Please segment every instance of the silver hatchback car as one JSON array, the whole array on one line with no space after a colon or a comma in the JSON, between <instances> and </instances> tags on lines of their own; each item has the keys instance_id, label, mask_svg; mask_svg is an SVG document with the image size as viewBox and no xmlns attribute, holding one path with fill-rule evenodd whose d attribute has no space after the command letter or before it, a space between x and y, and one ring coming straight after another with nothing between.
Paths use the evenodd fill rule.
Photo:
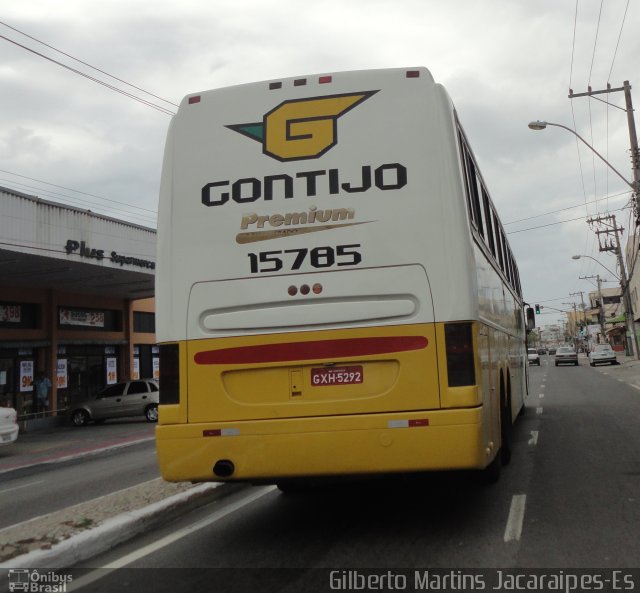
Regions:
<instances>
[{"instance_id":1,"label":"silver hatchback car","mask_svg":"<svg viewBox=\"0 0 640 593\"><path fill-rule=\"evenodd\" d=\"M576 350L572 347L568 346L564 346L557 348L555 356L555 366L566 363L571 364L578 366L579 365L578 358Z\"/></svg>"},{"instance_id":2,"label":"silver hatchback car","mask_svg":"<svg viewBox=\"0 0 640 593\"><path fill-rule=\"evenodd\" d=\"M83 426L92 420L97 423L102 423L105 419L133 416L140 416L144 415L149 422L156 422L158 418L159 391L158 382L154 379L146 379L120 382L106 387L93 398L76 404L72 409L70 415L71 422L76 426Z\"/></svg>"}]
</instances>

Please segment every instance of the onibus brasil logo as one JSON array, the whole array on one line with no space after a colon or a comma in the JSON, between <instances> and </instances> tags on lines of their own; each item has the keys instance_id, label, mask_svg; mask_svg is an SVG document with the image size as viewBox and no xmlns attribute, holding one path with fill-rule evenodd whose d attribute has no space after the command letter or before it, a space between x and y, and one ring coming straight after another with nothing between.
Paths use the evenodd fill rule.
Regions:
<instances>
[{"instance_id":1,"label":"onibus brasil logo","mask_svg":"<svg viewBox=\"0 0 640 593\"><path fill-rule=\"evenodd\" d=\"M290 161L319 158L337 144L337 119L366 100L379 91L365 91L353 93L289 100L283 102L263 116L262 122L227 125L226 127L261 143L263 147L263 153L279 161Z\"/></svg>"}]
</instances>

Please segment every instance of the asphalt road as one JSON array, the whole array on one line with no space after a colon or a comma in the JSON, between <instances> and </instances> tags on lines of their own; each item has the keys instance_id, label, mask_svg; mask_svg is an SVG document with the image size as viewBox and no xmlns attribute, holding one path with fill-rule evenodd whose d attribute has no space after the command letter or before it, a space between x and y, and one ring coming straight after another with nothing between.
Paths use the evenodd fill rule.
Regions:
<instances>
[{"instance_id":1,"label":"asphalt road","mask_svg":"<svg viewBox=\"0 0 640 593\"><path fill-rule=\"evenodd\" d=\"M640 390L619 381L623 367L589 367L582 358L580 367L554 367L545 356L541 367L530 368L530 393L526 412L515 425L513 459L497 484L488 485L469 473L446 473L417 476L396 476L332 486L306 494L284 495L273 487L225 486L218 500L65 573L75 578L66 591L221 591L313 591L354 590L353 571L388 570L391 574L440 569L461 579L460 571L505 568L553 570L626 568L638 566L640 513ZM157 477L152 441L70 462L6 473L0 488L0 519L7 524ZM640 575L635 572L635 589L640 588ZM403 590L417 590L411 581ZM453 585L448 590L471 590Z\"/></svg>"},{"instance_id":2,"label":"asphalt road","mask_svg":"<svg viewBox=\"0 0 640 593\"><path fill-rule=\"evenodd\" d=\"M75 591L189 591L215 582L219 591L245 590L251 583L266 591L336 590L329 581L332 568L347 578L349 571L371 569L383 570L516 568L559 569L601 569L637 566L640 555L640 430L640 392L612 378L603 366L592 370L582 358L580 367L554 367L545 356L541 368L532 367L527 413L519 419L515 427L513 460L496 485L486 485L471 475L462 473L395 477L336 486L305 495L285 495L271 487L235 487L213 505L200 509L161 530L150 533L92 561L77 576ZM343 578L337 589L354 589Z\"/></svg>"},{"instance_id":3,"label":"asphalt road","mask_svg":"<svg viewBox=\"0 0 640 593\"><path fill-rule=\"evenodd\" d=\"M159 477L159 472L156 460L155 443L151 440L137 444L63 462L32 466L2 474L0 485L0 529L64 508L114 492ZM76 439L91 440L92 433L97 436L95 429L99 429L101 438L111 434L115 438L120 437L124 428L129 435L137 428L134 424L124 425L116 424L97 427L91 426L76 430ZM139 428L142 438L148 431L148 426L140 423Z\"/></svg>"}]
</instances>

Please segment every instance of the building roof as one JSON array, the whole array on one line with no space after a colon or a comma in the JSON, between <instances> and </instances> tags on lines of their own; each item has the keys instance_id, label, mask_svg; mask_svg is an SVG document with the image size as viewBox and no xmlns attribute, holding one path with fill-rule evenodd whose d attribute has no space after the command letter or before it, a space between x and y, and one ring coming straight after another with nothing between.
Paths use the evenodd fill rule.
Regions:
<instances>
[{"instance_id":1,"label":"building roof","mask_svg":"<svg viewBox=\"0 0 640 593\"><path fill-rule=\"evenodd\" d=\"M81 209L45 200L0 186L0 277L4 285L71 291L134 299L154 296L156 231L152 229Z\"/></svg>"}]
</instances>

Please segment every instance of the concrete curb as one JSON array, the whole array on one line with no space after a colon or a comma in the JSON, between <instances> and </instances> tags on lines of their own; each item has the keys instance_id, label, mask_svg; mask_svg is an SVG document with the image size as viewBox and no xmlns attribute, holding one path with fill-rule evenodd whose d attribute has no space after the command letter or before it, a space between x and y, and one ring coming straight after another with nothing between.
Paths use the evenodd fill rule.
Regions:
<instances>
[{"instance_id":1,"label":"concrete curb","mask_svg":"<svg viewBox=\"0 0 640 593\"><path fill-rule=\"evenodd\" d=\"M139 439L123 441L119 443L112 444L97 448L71 453L65 456L48 458L39 458L20 465L0 469L0 474L3 474L27 468L31 468L43 465L65 462L78 459L85 457L128 447L155 440L155 436Z\"/></svg>"},{"instance_id":2,"label":"concrete curb","mask_svg":"<svg viewBox=\"0 0 640 593\"><path fill-rule=\"evenodd\" d=\"M220 483L205 483L134 511L128 511L106 520L96 528L81 532L56 544L50 550L36 550L10 560L0 565L1 570L23 568L67 568L100 554L162 523L163 524L185 512L211 502L218 495L215 491Z\"/></svg>"}]
</instances>

